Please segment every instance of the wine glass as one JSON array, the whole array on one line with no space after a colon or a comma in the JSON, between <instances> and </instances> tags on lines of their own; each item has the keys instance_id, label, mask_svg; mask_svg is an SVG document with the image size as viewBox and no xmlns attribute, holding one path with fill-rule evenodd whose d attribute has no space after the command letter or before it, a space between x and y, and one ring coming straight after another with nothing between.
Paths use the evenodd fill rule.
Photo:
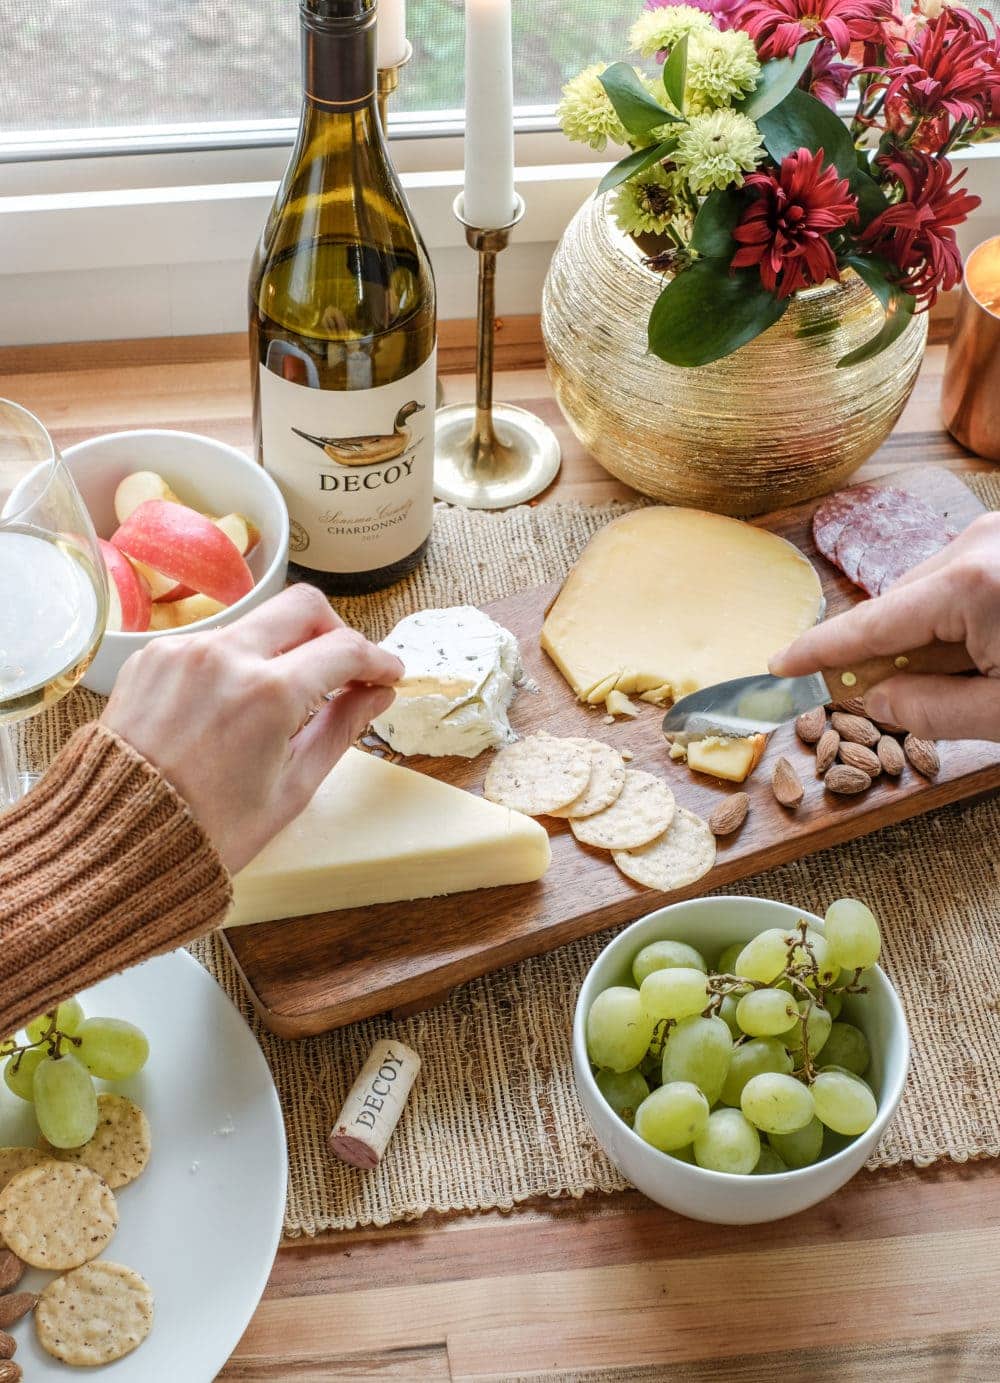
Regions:
<instances>
[{"instance_id":1,"label":"wine glass","mask_svg":"<svg viewBox=\"0 0 1000 1383\"><path fill-rule=\"evenodd\" d=\"M108 609L107 579L96 536L85 505L48 432L34 415L11 401L0 399L0 810L10 806L33 785L36 775L17 773L12 724L55 703L83 677L104 632Z\"/></svg>"}]
</instances>

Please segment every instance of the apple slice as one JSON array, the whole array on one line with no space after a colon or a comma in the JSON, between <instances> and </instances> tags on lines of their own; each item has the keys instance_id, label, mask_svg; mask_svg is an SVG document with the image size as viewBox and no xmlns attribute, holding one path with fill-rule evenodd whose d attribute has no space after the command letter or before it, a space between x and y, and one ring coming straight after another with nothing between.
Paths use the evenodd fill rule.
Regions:
<instances>
[{"instance_id":1,"label":"apple slice","mask_svg":"<svg viewBox=\"0 0 1000 1383\"><path fill-rule=\"evenodd\" d=\"M117 547L102 539L98 539L99 547L108 572L109 606L107 629L118 632L144 632L149 628L151 615L151 597L149 587L126 556Z\"/></svg>"},{"instance_id":2,"label":"apple slice","mask_svg":"<svg viewBox=\"0 0 1000 1383\"><path fill-rule=\"evenodd\" d=\"M162 602L152 606L150 627L155 630L175 629L215 615L226 608L224 604L200 593L170 602Z\"/></svg>"},{"instance_id":3,"label":"apple slice","mask_svg":"<svg viewBox=\"0 0 1000 1383\"><path fill-rule=\"evenodd\" d=\"M130 558L143 562L197 592L229 605L246 595L255 585L252 573L233 542L206 516L184 505L167 500L151 499L140 504L114 534L110 541Z\"/></svg>"},{"instance_id":4,"label":"apple slice","mask_svg":"<svg viewBox=\"0 0 1000 1383\"><path fill-rule=\"evenodd\" d=\"M149 587L153 602L173 600L192 593L180 583L142 562L132 559L133 565Z\"/></svg>"},{"instance_id":5,"label":"apple slice","mask_svg":"<svg viewBox=\"0 0 1000 1383\"><path fill-rule=\"evenodd\" d=\"M244 557L255 547L260 538L259 530L243 515L233 512L213 520L218 528L226 534Z\"/></svg>"},{"instance_id":6,"label":"apple slice","mask_svg":"<svg viewBox=\"0 0 1000 1383\"><path fill-rule=\"evenodd\" d=\"M117 520L120 525L143 503L152 499L158 499L179 502L176 496L160 473L149 471L138 471L129 474L119 484L114 495L114 508Z\"/></svg>"}]
</instances>

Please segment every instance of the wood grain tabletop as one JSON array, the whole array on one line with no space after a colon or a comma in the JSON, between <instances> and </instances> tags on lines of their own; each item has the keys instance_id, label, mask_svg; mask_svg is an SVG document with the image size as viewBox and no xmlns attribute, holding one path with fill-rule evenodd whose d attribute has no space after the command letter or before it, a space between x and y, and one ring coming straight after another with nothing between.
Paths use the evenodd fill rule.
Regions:
<instances>
[{"instance_id":1,"label":"wood grain tabletop","mask_svg":"<svg viewBox=\"0 0 1000 1383\"><path fill-rule=\"evenodd\" d=\"M423 1218L420 1222L288 1242L280 1250L264 1300L220 1379L250 1383L328 1383L344 1380L655 1380L795 1383L827 1379L845 1383L996 1383L1000 1376L1000 1163L985 1162L861 1174L834 1198L791 1220L744 1229L702 1225L657 1208L638 1193L533 1203L510 1212ZM62 446L100 432L143 426L185 427L249 449L249 373L240 337L0 350L0 392L39 413ZM568 431L547 386L534 322L517 318L500 326L498 395L534 409L556 428L563 446L564 468L545 500L600 503L630 495L587 456ZM930 462L963 470L989 468L956 445L941 426L937 409L945 346L931 345L913 395L892 436L859 474L859 479ZM448 327L443 344L445 401L470 397L468 331Z\"/></svg>"}]
</instances>

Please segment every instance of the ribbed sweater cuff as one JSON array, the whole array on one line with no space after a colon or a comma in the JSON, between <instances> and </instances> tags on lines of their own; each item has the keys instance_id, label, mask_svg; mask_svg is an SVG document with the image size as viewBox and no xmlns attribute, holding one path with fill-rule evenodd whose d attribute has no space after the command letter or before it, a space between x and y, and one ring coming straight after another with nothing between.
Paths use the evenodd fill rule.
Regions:
<instances>
[{"instance_id":1,"label":"ribbed sweater cuff","mask_svg":"<svg viewBox=\"0 0 1000 1383\"><path fill-rule=\"evenodd\" d=\"M0 817L0 1036L11 1033L35 1016L93 983L150 956L167 951L221 923L231 902L231 882L223 863L181 797L135 749L98 721L77 730L32 793Z\"/></svg>"}]
</instances>

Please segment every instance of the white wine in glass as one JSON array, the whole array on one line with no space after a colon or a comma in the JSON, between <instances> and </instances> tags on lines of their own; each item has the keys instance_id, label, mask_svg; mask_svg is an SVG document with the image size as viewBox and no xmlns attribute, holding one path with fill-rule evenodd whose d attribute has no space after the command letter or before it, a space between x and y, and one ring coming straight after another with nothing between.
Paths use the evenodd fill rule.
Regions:
<instances>
[{"instance_id":1,"label":"white wine in glass","mask_svg":"<svg viewBox=\"0 0 1000 1383\"><path fill-rule=\"evenodd\" d=\"M0 398L0 810L11 805L34 783L33 775L17 773L11 725L58 701L83 677L103 636L109 606L106 575L93 526L81 497L46 429L36 417L18 405Z\"/></svg>"}]
</instances>

